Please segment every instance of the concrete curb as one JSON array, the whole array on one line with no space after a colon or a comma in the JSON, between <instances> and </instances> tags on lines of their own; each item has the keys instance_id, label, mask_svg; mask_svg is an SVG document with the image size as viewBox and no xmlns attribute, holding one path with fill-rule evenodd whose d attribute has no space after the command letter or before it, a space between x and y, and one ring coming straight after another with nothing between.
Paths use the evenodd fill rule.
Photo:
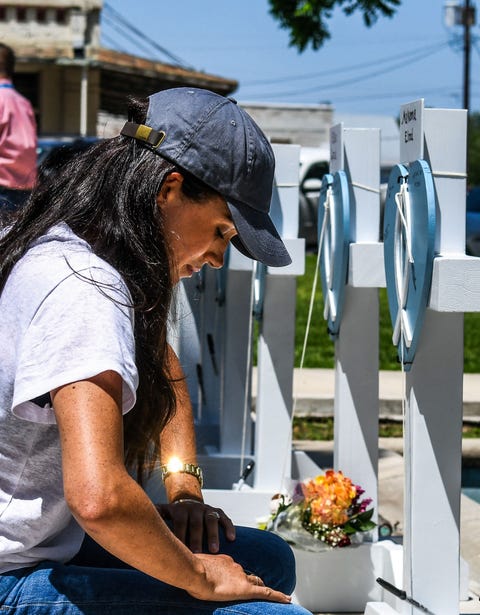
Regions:
<instances>
[{"instance_id":1,"label":"concrete curb","mask_svg":"<svg viewBox=\"0 0 480 615\"><path fill-rule=\"evenodd\" d=\"M480 438L464 438L462 441L462 457L464 465L471 467L476 467L480 466ZM333 440L294 440L293 445L296 450L315 452L325 454L333 454ZM403 438L389 438L379 437L379 449L395 453L399 455L403 455Z\"/></svg>"},{"instance_id":2,"label":"concrete curb","mask_svg":"<svg viewBox=\"0 0 480 615\"><path fill-rule=\"evenodd\" d=\"M334 402L333 398L313 398L303 397L297 399L295 405L295 416L302 417L312 417L325 418L334 414ZM379 414L381 418L390 419L400 419L403 414L403 406L401 400L379 399ZM474 423L480 423L480 402L463 402L463 414L464 420Z\"/></svg>"},{"instance_id":3,"label":"concrete curb","mask_svg":"<svg viewBox=\"0 0 480 615\"><path fill-rule=\"evenodd\" d=\"M316 417L333 416L334 409L335 373L334 369L312 368L294 368L293 393L295 415ZM405 375L400 371L379 371L379 414L383 417L401 417L403 412L402 401L405 395ZM463 417L474 422L480 422L480 374L464 374L463 381ZM253 367L252 382L253 399L257 388L257 370Z\"/></svg>"}]
</instances>

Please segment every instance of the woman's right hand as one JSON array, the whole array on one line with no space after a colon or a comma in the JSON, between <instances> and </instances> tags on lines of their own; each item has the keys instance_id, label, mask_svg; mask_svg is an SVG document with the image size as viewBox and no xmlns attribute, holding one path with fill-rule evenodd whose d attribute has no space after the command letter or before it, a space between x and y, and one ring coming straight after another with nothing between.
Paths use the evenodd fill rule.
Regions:
<instances>
[{"instance_id":1,"label":"woman's right hand","mask_svg":"<svg viewBox=\"0 0 480 615\"><path fill-rule=\"evenodd\" d=\"M205 580L201 587L189 588L188 592L197 599L213 601L260 600L264 600L283 603L291 603L291 597L265 586L263 582L258 576L246 574L241 566L228 555L193 554L196 558L200 559L205 569Z\"/></svg>"}]
</instances>

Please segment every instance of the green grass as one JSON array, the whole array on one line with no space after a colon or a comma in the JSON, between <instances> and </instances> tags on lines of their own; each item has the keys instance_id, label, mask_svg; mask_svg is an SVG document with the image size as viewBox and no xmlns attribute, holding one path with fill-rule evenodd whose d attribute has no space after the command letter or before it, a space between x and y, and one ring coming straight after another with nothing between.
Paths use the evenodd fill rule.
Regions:
<instances>
[{"instance_id":1,"label":"green grass","mask_svg":"<svg viewBox=\"0 0 480 615\"><path fill-rule=\"evenodd\" d=\"M298 440L333 440L333 433L334 421L333 417L319 418L321 419L311 418L301 418L294 418L293 429L293 439Z\"/></svg>"},{"instance_id":2,"label":"green grass","mask_svg":"<svg viewBox=\"0 0 480 615\"><path fill-rule=\"evenodd\" d=\"M293 430L293 438L297 440L333 440L334 421L333 417L298 417L294 419ZM390 421L382 420L379 424L379 437L402 437L403 433L403 424L399 421Z\"/></svg>"},{"instance_id":3,"label":"green grass","mask_svg":"<svg viewBox=\"0 0 480 615\"><path fill-rule=\"evenodd\" d=\"M312 321L305 358L304 367L332 368L334 364L334 344L327 334L325 321L323 317L323 300L321 290L321 283L319 278L312 316ZM306 273L297 279L297 303L296 326L295 365L299 366L303 345L317 256L309 253L306 257ZM400 366L397 360L397 352L391 341L391 326L386 289L379 289L379 300L380 326L379 333L379 362L381 370L399 370ZM480 373L480 313L466 313L464 319L464 371L468 373ZM299 417L294 419L293 438L300 440L333 440L333 417L318 418L310 417ZM381 420L379 424L379 437L402 437L403 432L402 422ZM480 438L480 425L464 423L463 430L463 438Z\"/></svg>"},{"instance_id":4,"label":"green grass","mask_svg":"<svg viewBox=\"0 0 480 615\"><path fill-rule=\"evenodd\" d=\"M317 286L316 298L312 315L312 320L303 367L332 368L334 364L334 344L330 339L326 330L326 322L323 317L323 300L321 292L321 283L319 278ZM309 253L306 257L306 269L305 274L297 278L297 302L296 325L295 354L295 365L299 366L303 346L310 299L316 263L316 255ZM379 333L379 362L381 370L399 370L400 366L397 360L397 352L391 341L392 334L386 289L379 289L380 328ZM480 373L480 313L466 313L464 320L464 373Z\"/></svg>"},{"instance_id":5,"label":"green grass","mask_svg":"<svg viewBox=\"0 0 480 615\"><path fill-rule=\"evenodd\" d=\"M293 438L296 440L333 440L334 419L331 417L320 418L314 417L298 417L294 419L293 430ZM403 425L401 421L393 421L383 420L379 422L379 437L403 437ZM474 424L464 423L463 428L463 438L480 438L480 425Z\"/></svg>"}]
</instances>

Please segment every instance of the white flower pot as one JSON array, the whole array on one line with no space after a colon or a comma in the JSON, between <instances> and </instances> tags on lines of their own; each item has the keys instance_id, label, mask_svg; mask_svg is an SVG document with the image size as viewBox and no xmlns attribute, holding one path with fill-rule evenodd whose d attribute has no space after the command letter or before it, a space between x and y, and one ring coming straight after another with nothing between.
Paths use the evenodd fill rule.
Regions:
<instances>
[{"instance_id":1,"label":"white flower pot","mask_svg":"<svg viewBox=\"0 0 480 615\"><path fill-rule=\"evenodd\" d=\"M316 553L292 547L295 555L297 570L297 583L294 594L294 601L313 612L364 612L366 603L372 601L380 601L382 597L382 589L376 582L376 578L383 575L385 551L381 543L365 543L339 548L334 548Z\"/></svg>"}]
</instances>

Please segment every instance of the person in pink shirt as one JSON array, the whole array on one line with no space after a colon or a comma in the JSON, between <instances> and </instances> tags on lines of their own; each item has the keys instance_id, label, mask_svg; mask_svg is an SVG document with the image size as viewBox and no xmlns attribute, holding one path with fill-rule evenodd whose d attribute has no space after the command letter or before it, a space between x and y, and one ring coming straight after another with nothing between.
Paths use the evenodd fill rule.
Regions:
<instances>
[{"instance_id":1,"label":"person in pink shirt","mask_svg":"<svg viewBox=\"0 0 480 615\"><path fill-rule=\"evenodd\" d=\"M31 104L28 100L15 90L12 81L15 63L15 55L12 49L4 44L0 43L0 211L13 211L22 205L28 196L36 181L36 162L37 132L34 112Z\"/></svg>"}]
</instances>

